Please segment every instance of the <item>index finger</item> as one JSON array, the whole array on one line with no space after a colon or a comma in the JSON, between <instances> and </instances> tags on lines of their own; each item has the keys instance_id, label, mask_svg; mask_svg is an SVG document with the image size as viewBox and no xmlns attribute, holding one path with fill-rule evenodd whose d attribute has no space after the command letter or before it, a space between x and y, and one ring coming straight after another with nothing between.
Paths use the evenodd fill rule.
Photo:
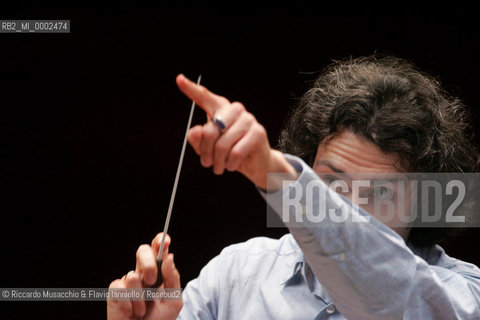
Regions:
<instances>
[{"instance_id":1,"label":"index finger","mask_svg":"<svg viewBox=\"0 0 480 320\"><path fill-rule=\"evenodd\" d=\"M228 99L224 97L215 94L210 91L205 87L201 85L198 85L187 78L183 74L179 74L176 79L177 85L181 91L198 105L211 117L215 116L216 111L220 109L225 105L229 103Z\"/></svg>"}]
</instances>

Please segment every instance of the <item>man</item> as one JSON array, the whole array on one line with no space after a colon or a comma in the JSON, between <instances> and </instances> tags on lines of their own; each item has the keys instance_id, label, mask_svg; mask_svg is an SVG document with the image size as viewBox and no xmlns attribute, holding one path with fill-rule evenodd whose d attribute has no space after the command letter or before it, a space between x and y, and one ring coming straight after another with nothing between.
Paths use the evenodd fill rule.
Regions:
<instances>
[{"instance_id":1,"label":"man","mask_svg":"<svg viewBox=\"0 0 480 320\"><path fill-rule=\"evenodd\" d=\"M188 138L204 167L212 167L215 174L221 174L226 170L240 172L253 182L279 216L285 218L284 200L294 191L310 184L322 192L313 201L314 210L346 209L346 219L338 221L330 217L319 222L283 220L291 232L278 240L258 238L226 248L203 268L198 278L189 283L183 293L183 301L108 301L108 319L174 319L178 316L182 319L471 319L480 319L480 270L473 265L450 257L436 244L449 229L431 228L413 228L394 219L383 223L369 215L370 211L356 206L361 200L353 195L339 196L324 182L339 179L339 174L402 174L410 172L472 172L478 169L479 160L478 153L467 137L464 109L458 101L447 96L435 81L400 59L367 57L335 63L324 72L301 100L280 138L280 151L270 148L265 130L241 104L216 95L180 75L176 79L180 90L197 103L213 121L191 128ZM154 284L157 272L155 261L161 235L157 235L151 245L141 245L137 252L137 268L122 278L112 282L110 288L137 288ZM167 237L162 268L165 288L180 288L180 279L168 247L171 240ZM289 183L274 177L267 182L267 174L272 172L287 175ZM303 208L309 208L303 196L299 200Z\"/></svg>"}]
</instances>

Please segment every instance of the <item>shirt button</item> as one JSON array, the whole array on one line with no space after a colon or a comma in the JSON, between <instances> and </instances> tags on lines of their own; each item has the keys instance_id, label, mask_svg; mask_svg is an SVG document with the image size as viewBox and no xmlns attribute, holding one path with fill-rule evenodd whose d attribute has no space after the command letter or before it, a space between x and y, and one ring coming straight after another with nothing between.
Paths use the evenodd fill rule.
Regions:
<instances>
[{"instance_id":1,"label":"shirt button","mask_svg":"<svg viewBox=\"0 0 480 320\"><path fill-rule=\"evenodd\" d=\"M335 307L334 305L330 305L326 308L326 312L329 314L333 314L335 311Z\"/></svg>"}]
</instances>

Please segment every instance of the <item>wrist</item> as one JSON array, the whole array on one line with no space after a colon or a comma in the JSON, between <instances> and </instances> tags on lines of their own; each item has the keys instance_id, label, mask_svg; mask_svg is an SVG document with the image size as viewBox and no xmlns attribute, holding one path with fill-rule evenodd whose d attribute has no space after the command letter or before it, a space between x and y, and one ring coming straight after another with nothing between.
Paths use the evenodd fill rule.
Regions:
<instances>
[{"instance_id":1,"label":"wrist","mask_svg":"<svg viewBox=\"0 0 480 320\"><path fill-rule=\"evenodd\" d=\"M296 169L287 161L282 152L277 150L271 149L270 160L266 167L264 176L255 183L259 188L268 192L276 191L283 188L283 181L288 180L296 180L298 177L298 173ZM267 176L273 173L279 173L278 178L273 175Z\"/></svg>"}]
</instances>

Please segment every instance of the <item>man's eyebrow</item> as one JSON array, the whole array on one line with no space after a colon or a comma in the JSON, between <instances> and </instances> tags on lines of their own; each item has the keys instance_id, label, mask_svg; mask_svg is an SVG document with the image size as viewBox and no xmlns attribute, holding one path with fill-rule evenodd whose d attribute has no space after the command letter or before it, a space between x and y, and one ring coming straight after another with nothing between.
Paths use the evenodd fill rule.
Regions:
<instances>
[{"instance_id":1,"label":"man's eyebrow","mask_svg":"<svg viewBox=\"0 0 480 320\"><path fill-rule=\"evenodd\" d=\"M408 182L409 180L408 176L401 172L393 173L389 175L386 173L381 173L373 174L373 177L365 177L366 179L371 180L376 180L376 187L380 184L384 184L387 182L394 183L399 181L397 180L402 180ZM352 179L345 171L340 169L336 167L327 160L319 160L314 162L314 167L317 167L319 165L324 165L326 166L336 173L341 174L345 178L351 181L356 179ZM375 187L372 184L371 188ZM380 177L380 179L377 178Z\"/></svg>"},{"instance_id":2,"label":"man's eyebrow","mask_svg":"<svg viewBox=\"0 0 480 320\"><path fill-rule=\"evenodd\" d=\"M324 165L328 167L333 171L337 173L345 174L345 172L343 170L339 169L330 163L329 161L325 160L319 160L315 162L314 166L323 165Z\"/></svg>"},{"instance_id":3,"label":"man's eyebrow","mask_svg":"<svg viewBox=\"0 0 480 320\"><path fill-rule=\"evenodd\" d=\"M314 163L314 167L318 166L319 165L324 165L328 167L333 171L340 174L345 178L346 178L351 181L352 179L349 175L345 173L345 171L338 168L331 164L329 161L325 160L319 160Z\"/></svg>"}]
</instances>

